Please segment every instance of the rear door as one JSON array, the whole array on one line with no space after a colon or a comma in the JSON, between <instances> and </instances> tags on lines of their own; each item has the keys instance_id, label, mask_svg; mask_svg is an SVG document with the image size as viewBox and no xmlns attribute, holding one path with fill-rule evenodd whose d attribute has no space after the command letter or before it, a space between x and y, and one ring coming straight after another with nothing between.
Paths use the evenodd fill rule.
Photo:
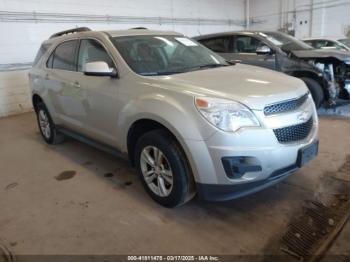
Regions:
<instances>
[{"instance_id":1,"label":"rear door","mask_svg":"<svg viewBox=\"0 0 350 262\"><path fill-rule=\"evenodd\" d=\"M267 45L254 36L248 35L233 35L233 51L237 60L241 61L242 63L247 64L264 67L275 70L276 68L276 58L274 53L270 54L257 54L256 52L257 48L265 45Z\"/></svg>"},{"instance_id":2,"label":"rear door","mask_svg":"<svg viewBox=\"0 0 350 262\"><path fill-rule=\"evenodd\" d=\"M81 91L79 84L76 80L78 75L76 62L78 45L79 41L76 39L63 42L58 45L50 56L47 62L47 72L45 78L45 86L52 105L55 111L56 117L68 128L78 131L84 131L84 123L86 120L86 115L83 103L84 99L84 95Z\"/></svg>"}]
</instances>

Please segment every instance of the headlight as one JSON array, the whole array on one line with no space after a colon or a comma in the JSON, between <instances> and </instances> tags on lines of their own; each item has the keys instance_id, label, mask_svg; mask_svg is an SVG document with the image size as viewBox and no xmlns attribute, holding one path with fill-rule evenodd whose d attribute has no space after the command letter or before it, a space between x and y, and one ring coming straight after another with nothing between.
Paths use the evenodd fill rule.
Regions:
<instances>
[{"instance_id":1,"label":"headlight","mask_svg":"<svg viewBox=\"0 0 350 262\"><path fill-rule=\"evenodd\" d=\"M238 130L243 127L259 127L260 123L252 112L248 108L241 104L235 101L217 98L199 97L195 99L195 105L201 114L212 124L221 130L229 132L234 132Z\"/></svg>"}]
</instances>

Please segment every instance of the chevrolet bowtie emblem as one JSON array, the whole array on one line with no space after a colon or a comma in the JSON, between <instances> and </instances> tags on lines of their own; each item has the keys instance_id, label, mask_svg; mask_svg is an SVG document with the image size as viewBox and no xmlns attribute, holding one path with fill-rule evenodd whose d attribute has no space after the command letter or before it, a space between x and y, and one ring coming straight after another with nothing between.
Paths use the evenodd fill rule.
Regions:
<instances>
[{"instance_id":1,"label":"chevrolet bowtie emblem","mask_svg":"<svg viewBox=\"0 0 350 262\"><path fill-rule=\"evenodd\" d=\"M304 111L300 113L297 115L297 120L301 122L306 122L308 120L309 114L307 111Z\"/></svg>"}]
</instances>

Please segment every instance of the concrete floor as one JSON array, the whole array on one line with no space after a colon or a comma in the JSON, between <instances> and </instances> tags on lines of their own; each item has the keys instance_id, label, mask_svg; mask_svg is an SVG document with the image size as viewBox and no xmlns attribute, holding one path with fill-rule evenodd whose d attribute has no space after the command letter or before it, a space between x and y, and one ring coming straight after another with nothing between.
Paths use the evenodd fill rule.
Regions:
<instances>
[{"instance_id":1,"label":"concrete floor","mask_svg":"<svg viewBox=\"0 0 350 262\"><path fill-rule=\"evenodd\" d=\"M147 196L133 170L126 161L117 159L110 155L73 140L68 140L63 145L49 146L44 143L37 129L34 113L28 113L0 119L0 243L6 245L16 254L202 254L267 254L271 249L271 245L286 229L286 225L294 215L299 213L305 199L321 198L325 195L337 192L337 184L342 183L350 183L350 168L339 171L350 156L350 120L320 118L320 155L311 164L280 184L266 190L239 200L223 203L206 203L195 199L186 205L175 209L166 209L159 206ZM330 254L341 254L350 257L350 227L348 223L329 251ZM58 176L65 171L75 171L70 173L65 173L67 177Z\"/></svg>"}]
</instances>

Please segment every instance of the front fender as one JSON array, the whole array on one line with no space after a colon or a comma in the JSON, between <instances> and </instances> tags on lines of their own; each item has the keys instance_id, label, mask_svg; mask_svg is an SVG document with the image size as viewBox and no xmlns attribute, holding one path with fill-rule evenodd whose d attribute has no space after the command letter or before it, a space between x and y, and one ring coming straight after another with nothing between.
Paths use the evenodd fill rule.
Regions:
<instances>
[{"instance_id":1,"label":"front fender","mask_svg":"<svg viewBox=\"0 0 350 262\"><path fill-rule=\"evenodd\" d=\"M177 139L185 153L192 169L192 171L196 181L200 181L199 172L193 157L193 153L198 150L203 154L209 155L208 148L204 147L202 141L207 139L213 135L217 130L204 120L195 107L193 97L178 97L156 94L147 94L136 100L132 100L123 107L118 122L118 129L121 133L122 143L121 147L123 152L127 152L127 139L128 133L133 124L137 121L144 119L156 121L168 129Z\"/></svg>"},{"instance_id":2,"label":"front fender","mask_svg":"<svg viewBox=\"0 0 350 262\"><path fill-rule=\"evenodd\" d=\"M189 96L172 96L164 94L150 93L142 96L135 100L132 100L123 107L118 118L118 130L120 130L123 143L122 147L123 151L127 148L126 142L128 132L133 124L138 120L147 119L155 121L161 124L171 131L181 143L186 140L193 140L202 141L207 139L217 131L205 120L204 120L195 107L193 97Z\"/></svg>"}]
</instances>

